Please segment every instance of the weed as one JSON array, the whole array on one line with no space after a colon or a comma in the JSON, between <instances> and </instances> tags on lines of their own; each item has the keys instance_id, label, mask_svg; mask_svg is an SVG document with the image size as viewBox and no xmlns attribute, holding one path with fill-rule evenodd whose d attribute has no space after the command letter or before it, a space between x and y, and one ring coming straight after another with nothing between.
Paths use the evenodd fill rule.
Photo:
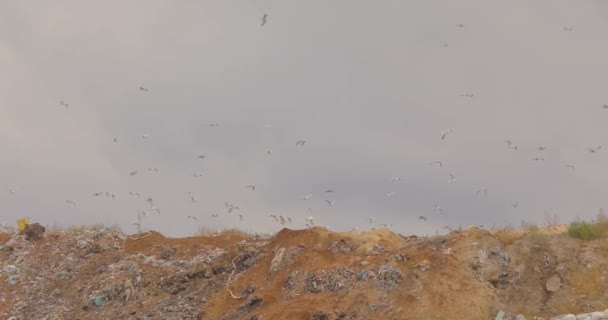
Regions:
<instances>
[{"instance_id":1,"label":"weed","mask_svg":"<svg viewBox=\"0 0 608 320\"><path fill-rule=\"evenodd\" d=\"M595 219L590 222L584 221L580 219L576 219L575 221L571 222L568 228L568 233L571 237L587 241L592 240L603 237L608 234L608 218L604 213L600 212Z\"/></svg>"}]
</instances>

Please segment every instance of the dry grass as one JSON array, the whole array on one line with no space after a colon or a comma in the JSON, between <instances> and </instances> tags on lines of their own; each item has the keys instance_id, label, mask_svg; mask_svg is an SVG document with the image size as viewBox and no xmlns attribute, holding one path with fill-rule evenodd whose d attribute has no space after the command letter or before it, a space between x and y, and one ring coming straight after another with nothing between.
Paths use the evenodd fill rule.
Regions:
<instances>
[{"instance_id":1,"label":"dry grass","mask_svg":"<svg viewBox=\"0 0 608 320\"><path fill-rule=\"evenodd\" d=\"M504 228L495 229L491 230L492 235L496 237L499 242L504 246L507 246L525 237L526 232L520 230L516 230L511 227L502 227Z\"/></svg>"},{"instance_id":2,"label":"dry grass","mask_svg":"<svg viewBox=\"0 0 608 320\"><path fill-rule=\"evenodd\" d=\"M220 235L227 236L234 235L232 236L247 237L251 237L253 236L249 233L243 230L236 228L229 228L217 230L218 229L212 229L207 227L201 226L194 235L195 236L216 236Z\"/></svg>"},{"instance_id":3,"label":"dry grass","mask_svg":"<svg viewBox=\"0 0 608 320\"><path fill-rule=\"evenodd\" d=\"M52 234L61 233L66 231L73 234L80 234L86 232L96 231L104 229L108 229L114 231L122 233L122 229L117 225L107 226L100 223L92 225L80 225L66 226L68 227L56 225L49 226L45 226L46 230L46 233Z\"/></svg>"},{"instance_id":4,"label":"dry grass","mask_svg":"<svg viewBox=\"0 0 608 320\"><path fill-rule=\"evenodd\" d=\"M573 291L578 294L585 295L590 299L595 299L604 293L604 288L602 288L602 276L601 272L598 268L594 268L590 270L576 269L572 270L571 274L569 278L570 285Z\"/></svg>"}]
</instances>

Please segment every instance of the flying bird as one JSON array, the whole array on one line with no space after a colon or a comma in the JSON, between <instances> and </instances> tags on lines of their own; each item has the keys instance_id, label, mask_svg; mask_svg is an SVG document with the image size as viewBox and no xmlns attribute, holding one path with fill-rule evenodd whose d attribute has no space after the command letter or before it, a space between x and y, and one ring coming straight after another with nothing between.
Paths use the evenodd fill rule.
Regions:
<instances>
[{"instance_id":1,"label":"flying bird","mask_svg":"<svg viewBox=\"0 0 608 320\"><path fill-rule=\"evenodd\" d=\"M535 157L530 160L537 161L544 161L544 158L540 157Z\"/></svg>"},{"instance_id":2,"label":"flying bird","mask_svg":"<svg viewBox=\"0 0 608 320\"><path fill-rule=\"evenodd\" d=\"M133 176L137 174L138 172L136 169L134 172L133 170L130 174L130 176Z\"/></svg>"},{"instance_id":3,"label":"flying bird","mask_svg":"<svg viewBox=\"0 0 608 320\"><path fill-rule=\"evenodd\" d=\"M457 180L456 179L454 175L450 173L449 176L450 177L448 181L449 184L453 183Z\"/></svg>"},{"instance_id":4,"label":"flying bird","mask_svg":"<svg viewBox=\"0 0 608 320\"><path fill-rule=\"evenodd\" d=\"M426 221L429 219L425 216L419 216L418 219L421 220Z\"/></svg>"},{"instance_id":5,"label":"flying bird","mask_svg":"<svg viewBox=\"0 0 608 320\"><path fill-rule=\"evenodd\" d=\"M573 164L567 163L564 165L564 167L572 169L572 171L575 171L575 166Z\"/></svg>"},{"instance_id":6,"label":"flying bird","mask_svg":"<svg viewBox=\"0 0 608 320\"><path fill-rule=\"evenodd\" d=\"M391 197L397 194L396 192L391 192L385 195L388 197Z\"/></svg>"},{"instance_id":7,"label":"flying bird","mask_svg":"<svg viewBox=\"0 0 608 320\"><path fill-rule=\"evenodd\" d=\"M192 203L194 203L198 201L193 195L188 195L188 196Z\"/></svg>"},{"instance_id":8,"label":"flying bird","mask_svg":"<svg viewBox=\"0 0 608 320\"><path fill-rule=\"evenodd\" d=\"M263 27L267 22L268 18L268 14L265 13L260 19L261 23L261 25L259 26Z\"/></svg>"},{"instance_id":9,"label":"flying bird","mask_svg":"<svg viewBox=\"0 0 608 320\"><path fill-rule=\"evenodd\" d=\"M602 146L600 146L602 145L598 146L595 148L587 148L589 153L596 153L600 150Z\"/></svg>"},{"instance_id":10,"label":"flying bird","mask_svg":"<svg viewBox=\"0 0 608 320\"><path fill-rule=\"evenodd\" d=\"M229 213L230 213L235 210L239 210L241 209L237 206L231 205L233 204L225 203L225 205L227 208Z\"/></svg>"},{"instance_id":11,"label":"flying bird","mask_svg":"<svg viewBox=\"0 0 608 320\"><path fill-rule=\"evenodd\" d=\"M273 154L272 150L267 150L266 153L268 155L272 155Z\"/></svg>"},{"instance_id":12,"label":"flying bird","mask_svg":"<svg viewBox=\"0 0 608 320\"><path fill-rule=\"evenodd\" d=\"M314 217L311 215L306 218L307 224L307 226L313 228L315 224L314 223Z\"/></svg>"},{"instance_id":13,"label":"flying bird","mask_svg":"<svg viewBox=\"0 0 608 320\"><path fill-rule=\"evenodd\" d=\"M72 206L75 207L76 207L76 203L74 201L70 200L66 200L66 202L67 204Z\"/></svg>"},{"instance_id":14,"label":"flying bird","mask_svg":"<svg viewBox=\"0 0 608 320\"><path fill-rule=\"evenodd\" d=\"M8 188L7 187L9 194L13 195L17 193L16 192L14 189Z\"/></svg>"},{"instance_id":15,"label":"flying bird","mask_svg":"<svg viewBox=\"0 0 608 320\"><path fill-rule=\"evenodd\" d=\"M519 202L515 202L513 203L512 204L513 209L514 208L518 208L519 204Z\"/></svg>"},{"instance_id":16,"label":"flying bird","mask_svg":"<svg viewBox=\"0 0 608 320\"><path fill-rule=\"evenodd\" d=\"M539 146L538 148L537 146L537 151L544 151L548 148L545 146Z\"/></svg>"},{"instance_id":17,"label":"flying bird","mask_svg":"<svg viewBox=\"0 0 608 320\"><path fill-rule=\"evenodd\" d=\"M140 194L137 192L131 192L130 190L129 195L131 196L135 196L140 197Z\"/></svg>"},{"instance_id":18,"label":"flying bird","mask_svg":"<svg viewBox=\"0 0 608 320\"><path fill-rule=\"evenodd\" d=\"M210 123L209 126L212 127L219 127L219 123Z\"/></svg>"},{"instance_id":19,"label":"flying bird","mask_svg":"<svg viewBox=\"0 0 608 320\"><path fill-rule=\"evenodd\" d=\"M103 192L96 192L98 193L94 193L90 196L99 196L103 195Z\"/></svg>"},{"instance_id":20,"label":"flying bird","mask_svg":"<svg viewBox=\"0 0 608 320\"><path fill-rule=\"evenodd\" d=\"M325 190L325 193L332 193L336 192L332 189L329 189Z\"/></svg>"},{"instance_id":21,"label":"flying bird","mask_svg":"<svg viewBox=\"0 0 608 320\"><path fill-rule=\"evenodd\" d=\"M471 98L475 97L474 96L474 94L470 93L464 93L466 94L461 94L462 97Z\"/></svg>"},{"instance_id":22,"label":"flying bird","mask_svg":"<svg viewBox=\"0 0 608 320\"><path fill-rule=\"evenodd\" d=\"M113 142L116 143L120 142L119 141L119 139L120 138L117 137L113 138Z\"/></svg>"},{"instance_id":23,"label":"flying bird","mask_svg":"<svg viewBox=\"0 0 608 320\"><path fill-rule=\"evenodd\" d=\"M206 157L206 155L202 154L200 154L196 157L200 159L205 159Z\"/></svg>"},{"instance_id":24,"label":"flying bird","mask_svg":"<svg viewBox=\"0 0 608 320\"><path fill-rule=\"evenodd\" d=\"M605 104L603 105L602 106L603 109L608 109L608 104Z\"/></svg>"},{"instance_id":25,"label":"flying bird","mask_svg":"<svg viewBox=\"0 0 608 320\"><path fill-rule=\"evenodd\" d=\"M279 223L279 220L277 216L273 214L268 215L274 219L276 223Z\"/></svg>"},{"instance_id":26,"label":"flying bird","mask_svg":"<svg viewBox=\"0 0 608 320\"><path fill-rule=\"evenodd\" d=\"M370 217L369 216L368 220L370 224L374 224L375 222L374 218Z\"/></svg>"},{"instance_id":27,"label":"flying bird","mask_svg":"<svg viewBox=\"0 0 608 320\"><path fill-rule=\"evenodd\" d=\"M308 194L303 197L301 198L304 200L309 200L311 199L313 195L312 194Z\"/></svg>"},{"instance_id":28,"label":"flying bird","mask_svg":"<svg viewBox=\"0 0 608 320\"><path fill-rule=\"evenodd\" d=\"M434 160L428 164L432 165L431 166L435 164L439 165L439 167L443 167L443 162L439 160Z\"/></svg>"},{"instance_id":29,"label":"flying bird","mask_svg":"<svg viewBox=\"0 0 608 320\"><path fill-rule=\"evenodd\" d=\"M213 213L212 212L211 217L215 218L219 217L219 214L215 213Z\"/></svg>"},{"instance_id":30,"label":"flying bird","mask_svg":"<svg viewBox=\"0 0 608 320\"><path fill-rule=\"evenodd\" d=\"M443 214L443 210L439 204L434 204L432 208L433 211L438 212L440 213L438 214Z\"/></svg>"},{"instance_id":31,"label":"flying bird","mask_svg":"<svg viewBox=\"0 0 608 320\"><path fill-rule=\"evenodd\" d=\"M254 185L248 185L245 187L251 190L251 191L255 191L256 190L256 186Z\"/></svg>"},{"instance_id":32,"label":"flying bird","mask_svg":"<svg viewBox=\"0 0 608 320\"><path fill-rule=\"evenodd\" d=\"M148 88L141 86L137 88L139 91L148 92L149 90Z\"/></svg>"},{"instance_id":33,"label":"flying bird","mask_svg":"<svg viewBox=\"0 0 608 320\"><path fill-rule=\"evenodd\" d=\"M204 175L201 173L197 172L193 174L193 177L199 178L197 177L201 177Z\"/></svg>"},{"instance_id":34,"label":"flying bird","mask_svg":"<svg viewBox=\"0 0 608 320\"><path fill-rule=\"evenodd\" d=\"M392 177L390 181L393 182L397 182L401 181L401 178L399 177Z\"/></svg>"},{"instance_id":35,"label":"flying bird","mask_svg":"<svg viewBox=\"0 0 608 320\"><path fill-rule=\"evenodd\" d=\"M513 144L511 140L504 140L505 143L507 143L507 148L510 149L518 150L518 147L517 146Z\"/></svg>"},{"instance_id":36,"label":"flying bird","mask_svg":"<svg viewBox=\"0 0 608 320\"><path fill-rule=\"evenodd\" d=\"M198 219L194 216L190 215L186 215L185 218L190 219L191 219L198 222Z\"/></svg>"},{"instance_id":37,"label":"flying bird","mask_svg":"<svg viewBox=\"0 0 608 320\"><path fill-rule=\"evenodd\" d=\"M159 209L157 207L153 206L149 209L152 211L158 212L157 213L159 216L161 213Z\"/></svg>"},{"instance_id":38,"label":"flying bird","mask_svg":"<svg viewBox=\"0 0 608 320\"><path fill-rule=\"evenodd\" d=\"M480 195L478 194L483 193L486 198L488 194L487 188L486 187L482 187L482 188L476 191L476 195Z\"/></svg>"},{"instance_id":39,"label":"flying bird","mask_svg":"<svg viewBox=\"0 0 608 320\"><path fill-rule=\"evenodd\" d=\"M450 130L445 130L447 131L443 131L441 134L441 140L444 140L448 134L452 133L454 131Z\"/></svg>"},{"instance_id":40,"label":"flying bird","mask_svg":"<svg viewBox=\"0 0 608 320\"><path fill-rule=\"evenodd\" d=\"M330 206L334 206L335 204L333 201L329 200L325 200L326 203Z\"/></svg>"},{"instance_id":41,"label":"flying bird","mask_svg":"<svg viewBox=\"0 0 608 320\"><path fill-rule=\"evenodd\" d=\"M60 101L60 105L65 107L66 111L67 110L69 106L66 102L62 101Z\"/></svg>"},{"instance_id":42,"label":"flying bird","mask_svg":"<svg viewBox=\"0 0 608 320\"><path fill-rule=\"evenodd\" d=\"M243 221L244 219L243 215L241 214L239 214L239 221Z\"/></svg>"},{"instance_id":43,"label":"flying bird","mask_svg":"<svg viewBox=\"0 0 608 320\"><path fill-rule=\"evenodd\" d=\"M573 31L573 27L569 27L565 26L564 28L563 26L563 31Z\"/></svg>"},{"instance_id":44,"label":"flying bird","mask_svg":"<svg viewBox=\"0 0 608 320\"><path fill-rule=\"evenodd\" d=\"M154 172L158 173L159 171L159 169L154 167L148 168L148 171L153 172Z\"/></svg>"},{"instance_id":45,"label":"flying bird","mask_svg":"<svg viewBox=\"0 0 608 320\"><path fill-rule=\"evenodd\" d=\"M301 146L303 147L306 142L305 140L299 140L296 142L296 146Z\"/></svg>"},{"instance_id":46,"label":"flying bird","mask_svg":"<svg viewBox=\"0 0 608 320\"><path fill-rule=\"evenodd\" d=\"M150 137L150 135L148 134L142 134L141 138L144 139L146 139Z\"/></svg>"},{"instance_id":47,"label":"flying bird","mask_svg":"<svg viewBox=\"0 0 608 320\"><path fill-rule=\"evenodd\" d=\"M459 29L460 28L463 28L464 26L464 24L458 24Z\"/></svg>"}]
</instances>

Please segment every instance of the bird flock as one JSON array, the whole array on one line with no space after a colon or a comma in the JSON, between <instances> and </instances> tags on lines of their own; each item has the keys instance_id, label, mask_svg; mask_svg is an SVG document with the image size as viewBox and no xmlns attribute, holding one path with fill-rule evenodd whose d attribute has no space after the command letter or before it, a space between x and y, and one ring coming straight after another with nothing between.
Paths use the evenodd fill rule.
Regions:
<instances>
[{"instance_id":1,"label":"bird flock","mask_svg":"<svg viewBox=\"0 0 608 320\"><path fill-rule=\"evenodd\" d=\"M161 210L157 207L153 198L144 196L139 192L135 191L129 191L127 196L140 199L147 208L136 211L136 219L133 223L140 233L144 218L151 214L161 215ZM293 218L284 213L271 213L267 215L269 220L279 226L289 226L294 222ZM245 216L237 203L224 202L224 213L237 215L239 221L245 221ZM322 201L328 208L340 205L330 196L337 191L331 188L319 192ZM127 173L131 177L147 174L161 174L161 169L154 167L134 168ZM205 215L185 215L184 219L197 223L206 221L205 218L218 218L223 214L219 212L213 212ZM532 156L530 160L538 163L545 161L544 153L550 148L541 144L535 149L539 154ZM442 143L447 143L458 133L451 129L447 129L439 132L438 137ZM471 194L477 197L486 198L492 195L486 186L481 186L471 190ZM103 198L114 200L118 198L118 194L108 191L97 191L90 194L94 197ZM317 226L317 220L313 214L313 209L309 208L304 222L307 227ZM434 203L429 208L429 213L439 216L445 214L446 210L438 203ZM378 227L391 228L392 224L384 223L378 223L374 217L369 217L368 221L372 229ZM521 150L513 140L503 139L506 149L515 152ZM429 167L446 168L449 164L442 160L435 159L428 162ZM186 192L186 200L192 203L200 202L197 194L193 192ZM602 151L602 145L587 147L587 152L594 155ZM303 138L292 142L298 148L305 148L309 142ZM142 94L154 94L149 88L141 85L134 88ZM269 15L265 13L259 19L261 27L265 27L269 22ZM315 193L307 193L299 198L304 201L311 201L316 198ZM395 176L387 179L389 184L400 184L403 178ZM61 99L59 106L68 111L75 107ZM577 167L572 163L564 163L562 167L575 173ZM424 213L416 218L425 223L434 217ZM456 176L450 172L446 182L451 185L457 183ZM252 192L257 192L259 187L254 184L248 184L242 187ZM464 99L475 99L475 94L469 92L459 95ZM68 207L77 207L77 202L73 199L66 199L65 202ZM204 153L199 153L194 156L200 161L204 161L209 157ZM150 133L142 133L139 137L143 140L154 139ZM392 191L385 194L387 199L399 196L397 191ZM197 178L204 177L204 173L199 171L192 173L192 177ZM112 144L121 144L120 137L111 137ZM13 196L19 191L15 188L8 188L8 193ZM207 125L212 128L219 128L221 123L213 122ZM515 209L519 208L520 202L515 201L510 205ZM563 27L563 31L571 32L575 29L571 27ZM267 156L273 156L273 151L269 149L265 151ZM608 103L600 106L603 110L608 110ZM458 24L456 28L465 28L465 24ZM451 226L445 226L444 229L451 230ZM266 125L263 127L269 129L272 125Z\"/></svg>"}]
</instances>

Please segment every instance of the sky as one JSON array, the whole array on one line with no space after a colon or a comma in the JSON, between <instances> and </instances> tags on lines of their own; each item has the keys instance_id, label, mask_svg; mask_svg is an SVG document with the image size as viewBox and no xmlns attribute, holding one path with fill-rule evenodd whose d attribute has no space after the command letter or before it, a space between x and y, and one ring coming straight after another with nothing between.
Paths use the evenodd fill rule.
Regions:
<instances>
[{"instance_id":1,"label":"sky","mask_svg":"<svg viewBox=\"0 0 608 320\"><path fill-rule=\"evenodd\" d=\"M577 218L590 219L608 204L608 126L606 78L608 74L608 1L595 0L580 2L566 0L512 1L463 0L309 1L252 0L248 1L170 1L150 0L87 2L72 0L4 1L0 6L0 221L11 225L22 216L46 225L116 224L133 233L138 210L147 210L141 228L157 230L169 236L189 236L202 227L213 230L233 227L252 232L273 232L283 228L269 214L293 218L289 228L304 228L308 216L314 217L314 224L337 230L381 228L384 223L399 233L424 235L446 232L443 226L519 226L522 220L543 225L547 216L557 216L562 224ZM91 196L99 191L113 193L116 198ZM240 208L228 214L225 202ZM260 17L267 13L267 25L260 27ZM150 210L149 197L161 214ZM443 161L443 167L429 164L435 160ZM587 149L606 145L593 154ZM506 147L509 139L518 150ZM487 197L476 191L487 188Z\"/></svg>"}]
</instances>

